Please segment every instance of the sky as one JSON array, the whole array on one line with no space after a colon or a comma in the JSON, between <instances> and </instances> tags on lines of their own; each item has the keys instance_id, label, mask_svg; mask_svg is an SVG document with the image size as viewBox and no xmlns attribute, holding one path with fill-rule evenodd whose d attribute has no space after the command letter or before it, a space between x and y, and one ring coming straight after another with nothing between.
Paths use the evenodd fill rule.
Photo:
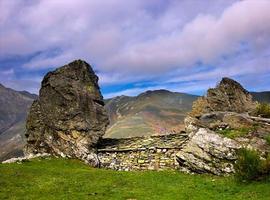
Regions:
<instances>
[{"instance_id":1,"label":"sky","mask_svg":"<svg viewBox=\"0 0 270 200\"><path fill-rule=\"evenodd\" d=\"M141 0L0 0L0 82L6 86L18 90L26 90L33 93L38 93L41 80L46 73L77 59L82 59L90 64L99 77L99 83L104 97L108 98L120 95L136 95L147 90L166 89L172 91L203 95L209 87L214 87L222 77L230 77L238 81L247 89L251 91L270 91L270 0Z\"/></svg>"}]
</instances>

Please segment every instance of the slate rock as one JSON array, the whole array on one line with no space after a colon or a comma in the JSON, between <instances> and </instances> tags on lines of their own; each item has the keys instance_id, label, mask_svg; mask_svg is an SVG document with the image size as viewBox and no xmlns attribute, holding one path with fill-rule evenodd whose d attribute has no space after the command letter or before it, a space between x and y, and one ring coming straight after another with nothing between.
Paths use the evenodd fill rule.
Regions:
<instances>
[{"instance_id":1,"label":"slate rock","mask_svg":"<svg viewBox=\"0 0 270 200\"><path fill-rule=\"evenodd\" d=\"M33 104L29 113L26 126L27 130L26 134L27 140L27 144L25 148L25 154L48 153L64 157L78 158L96 167L99 163L96 153L96 145L98 141L104 134L109 121L104 106L103 98L98 85L98 78L95 74L90 65L84 61L80 60L76 60L49 73L44 77L39 94L39 98Z\"/></svg>"}]
</instances>

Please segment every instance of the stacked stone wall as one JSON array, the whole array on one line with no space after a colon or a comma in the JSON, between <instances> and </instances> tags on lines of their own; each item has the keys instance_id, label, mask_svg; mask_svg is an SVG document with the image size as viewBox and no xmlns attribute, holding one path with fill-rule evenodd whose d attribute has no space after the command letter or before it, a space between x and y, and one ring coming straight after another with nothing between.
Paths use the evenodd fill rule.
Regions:
<instances>
[{"instance_id":1,"label":"stacked stone wall","mask_svg":"<svg viewBox=\"0 0 270 200\"><path fill-rule=\"evenodd\" d=\"M99 147L98 152L98 156L100 163L100 167L122 171L143 170L159 170L178 169L179 165L176 159L176 155L182 147L187 139L187 135L183 134L173 134L169 135L146 137L135 138L119 139L104 139Z\"/></svg>"}]
</instances>

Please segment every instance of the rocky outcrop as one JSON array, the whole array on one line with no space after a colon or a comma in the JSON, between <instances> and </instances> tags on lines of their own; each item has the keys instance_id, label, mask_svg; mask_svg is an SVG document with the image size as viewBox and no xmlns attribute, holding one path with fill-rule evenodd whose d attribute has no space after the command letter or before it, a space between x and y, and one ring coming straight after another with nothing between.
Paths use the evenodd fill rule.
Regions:
<instances>
[{"instance_id":1,"label":"rocky outcrop","mask_svg":"<svg viewBox=\"0 0 270 200\"><path fill-rule=\"evenodd\" d=\"M240 146L234 140L217 135L216 133L207 129L201 128L193 134L190 139L187 143L182 150L177 153L177 160L182 168L179 168L187 172L206 173L211 173L217 175L225 174L234 172L233 166L232 162L236 160L236 150L240 148Z\"/></svg>"},{"instance_id":2,"label":"rocky outcrop","mask_svg":"<svg viewBox=\"0 0 270 200\"><path fill-rule=\"evenodd\" d=\"M234 172L234 163L237 159L237 150L241 148L251 148L260 152L262 156L267 155L270 151L270 146L265 139L270 133L270 123L269 119L249 116L251 115L248 114L253 112L255 105L250 94L237 82L228 78L223 78L216 88L207 90L207 96L199 99L193 104L193 109L189 116L186 117L185 122L186 131L189 136L188 142L184 146L177 154L176 156L180 166L182 166L184 171L200 173L210 173L218 175L230 174Z\"/></svg>"},{"instance_id":3,"label":"rocky outcrop","mask_svg":"<svg viewBox=\"0 0 270 200\"><path fill-rule=\"evenodd\" d=\"M217 175L221 175L234 173L234 164L237 159L237 149L244 148L254 149L260 152L263 157L270 153L270 146L265 139L267 135L270 135L270 125L268 119L253 117L249 116L246 114L242 114L230 112L213 112L202 115L199 119L189 116L185 119L186 129L189 136L188 142L184 146L176 155L178 161L181 167L182 166L184 171L199 173L211 173ZM227 135L223 133L230 133Z\"/></svg>"},{"instance_id":4,"label":"rocky outcrop","mask_svg":"<svg viewBox=\"0 0 270 200\"><path fill-rule=\"evenodd\" d=\"M81 60L76 60L47 74L43 79L39 95L39 99L34 102L30 110L26 126L27 130L26 134L27 144L25 147L25 154L48 153L54 155L60 155L65 157L78 158L94 166L99 164L96 152L96 145L98 141L104 134L109 121L104 108L103 98L100 92L98 84L98 78L95 74L90 65Z\"/></svg>"},{"instance_id":5,"label":"rocky outcrop","mask_svg":"<svg viewBox=\"0 0 270 200\"><path fill-rule=\"evenodd\" d=\"M225 112L223 111L214 111L216 112L212 112L204 114L203 114L199 117L196 118L189 116L185 118L185 125L189 132L194 129L196 130L199 128L207 128L214 131L217 131L225 129L242 129L240 128L252 129L257 132L266 132L268 129L270 132L270 119L266 118L256 117L251 116L246 113Z\"/></svg>"},{"instance_id":6,"label":"rocky outcrop","mask_svg":"<svg viewBox=\"0 0 270 200\"><path fill-rule=\"evenodd\" d=\"M199 116L202 114L211 112L216 111L225 111L234 112L238 113L253 112L256 106L255 102L252 101L252 95L246 90L237 82L229 78L223 78L217 86L216 88L212 88L207 91L206 97L201 97L198 101L193 103L193 109L191 113L192 116Z\"/></svg>"}]
</instances>

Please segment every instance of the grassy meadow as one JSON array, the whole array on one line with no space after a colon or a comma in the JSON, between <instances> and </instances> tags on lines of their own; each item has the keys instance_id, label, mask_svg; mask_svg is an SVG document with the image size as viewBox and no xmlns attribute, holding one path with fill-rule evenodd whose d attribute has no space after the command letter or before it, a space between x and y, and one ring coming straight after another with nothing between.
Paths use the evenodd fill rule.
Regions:
<instances>
[{"instance_id":1,"label":"grassy meadow","mask_svg":"<svg viewBox=\"0 0 270 200\"><path fill-rule=\"evenodd\" d=\"M8 164L0 164L0 199L42 199L46 200L53 199L66 199L75 200L79 199L102 200L107 200L111 199L120 200L158 200L177 199L182 200L203 199L207 200L211 199L222 200L251 200L260 199L265 200L270 199L270 180L265 180L260 182L244 183L236 182L233 177L221 177L206 175L190 175L175 171L165 171L123 172L101 169L92 168L76 160L58 159L50 158L48 159L38 159L28 162Z\"/></svg>"}]
</instances>

